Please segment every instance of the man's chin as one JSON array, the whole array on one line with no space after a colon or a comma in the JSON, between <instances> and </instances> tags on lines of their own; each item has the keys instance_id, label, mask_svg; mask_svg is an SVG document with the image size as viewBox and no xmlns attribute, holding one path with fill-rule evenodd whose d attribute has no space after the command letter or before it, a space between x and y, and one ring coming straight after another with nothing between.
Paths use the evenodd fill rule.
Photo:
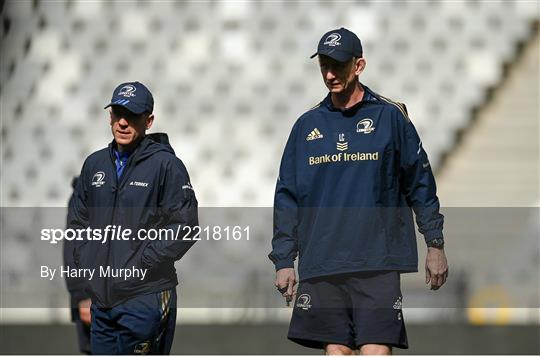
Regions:
<instances>
[{"instance_id":1,"label":"man's chin","mask_svg":"<svg viewBox=\"0 0 540 357\"><path fill-rule=\"evenodd\" d=\"M328 85L327 83L327 87L330 92L335 93L339 93L343 91L343 86L339 84L335 85Z\"/></svg>"},{"instance_id":2,"label":"man's chin","mask_svg":"<svg viewBox=\"0 0 540 357\"><path fill-rule=\"evenodd\" d=\"M124 146L128 146L132 144L133 142L134 141L130 138L131 139L119 138L115 138L116 143L119 145Z\"/></svg>"}]
</instances>

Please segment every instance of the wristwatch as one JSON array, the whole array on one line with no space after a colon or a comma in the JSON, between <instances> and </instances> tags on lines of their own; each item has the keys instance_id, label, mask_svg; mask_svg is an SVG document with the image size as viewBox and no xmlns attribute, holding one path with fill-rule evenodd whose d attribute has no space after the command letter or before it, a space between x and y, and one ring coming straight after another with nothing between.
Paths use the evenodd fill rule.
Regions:
<instances>
[{"instance_id":1,"label":"wristwatch","mask_svg":"<svg viewBox=\"0 0 540 357\"><path fill-rule=\"evenodd\" d=\"M435 238L437 239L430 240L427 244L428 247L438 248L440 249L444 248L444 239L442 238Z\"/></svg>"}]
</instances>

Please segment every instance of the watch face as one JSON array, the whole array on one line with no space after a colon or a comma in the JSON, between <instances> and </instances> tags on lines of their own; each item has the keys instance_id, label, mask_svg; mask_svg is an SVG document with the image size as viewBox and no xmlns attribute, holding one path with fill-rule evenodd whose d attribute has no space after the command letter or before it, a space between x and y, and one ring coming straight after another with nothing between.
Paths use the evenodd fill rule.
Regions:
<instances>
[{"instance_id":1,"label":"watch face","mask_svg":"<svg viewBox=\"0 0 540 357\"><path fill-rule=\"evenodd\" d=\"M428 244L429 247L442 247L444 244L444 240L442 239L433 239L435 240L431 240Z\"/></svg>"}]
</instances>

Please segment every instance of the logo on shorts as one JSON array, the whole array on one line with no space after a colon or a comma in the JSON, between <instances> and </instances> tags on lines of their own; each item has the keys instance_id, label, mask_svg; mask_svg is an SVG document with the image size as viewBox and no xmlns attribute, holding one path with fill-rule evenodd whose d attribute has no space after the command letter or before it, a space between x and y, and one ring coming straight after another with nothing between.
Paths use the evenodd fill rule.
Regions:
<instances>
[{"instance_id":1,"label":"logo on shorts","mask_svg":"<svg viewBox=\"0 0 540 357\"><path fill-rule=\"evenodd\" d=\"M309 294L301 294L297 299L296 307L306 310L310 309L312 305L310 304L311 298Z\"/></svg>"},{"instance_id":2,"label":"logo on shorts","mask_svg":"<svg viewBox=\"0 0 540 357\"><path fill-rule=\"evenodd\" d=\"M132 85L126 85L122 87L117 94L119 96L130 97L134 97L135 95L136 87L135 87Z\"/></svg>"},{"instance_id":3,"label":"logo on shorts","mask_svg":"<svg viewBox=\"0 0 540 357\"><path fill-rule=\"evenodd\" d=\"M105 173L101 171L97 172L93 175L91 186L100 187L105 184L104 177L105 179Z\"/></svg>"},{"instance_id":4,"label":"logo on shorts","mask_svg":"<svg viewBox=\"0 0 540 357\"><path fill-rule=\"evenodd\" d=\"M401 310L402 308L402 298L400 295L396 301L393 306L393 309L397 310Z\"/></svg>"},{"instance_id":5,"label":"logo on shorts","mask_svg":"<svg viewBox=\"0 0 540 357\"><path fill-rule=\"evenodd\" d=\"M134 351L135 354L142 354L144 355L149 354L150 350L150 341L147 341L140 343L135 346Z\"/></svg>"},{"instance_id":6,"label":"logo on shorts","mask_svg":"<svg viewBox=\"0 0 540 357\"><path fill-rule=\"evenodd\" d=\"M375 127L373 127L373 120L368 118L367 118L360 120L357 124L357 132L360 133L368 134L374 131L375 129Z\"/></svg>"},{"instance_id":7,"label":"logo on shorts","mask_svg":"<svg viewBox=\"0 0 540 357\"><path fill-rule=\"evenodd\" d=\"M338 42L341 38L341 35L337 33L330 33L332 34L328 35L323 44L323 45L332 46L330 47L340 46L341 44L342 43Z\"/></svg>"}]
</instances>

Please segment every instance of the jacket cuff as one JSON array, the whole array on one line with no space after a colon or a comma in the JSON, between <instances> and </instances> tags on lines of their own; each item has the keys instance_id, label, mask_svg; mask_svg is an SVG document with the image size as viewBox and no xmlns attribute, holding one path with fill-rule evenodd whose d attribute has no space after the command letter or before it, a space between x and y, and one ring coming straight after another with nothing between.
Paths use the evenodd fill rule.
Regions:
<instances>
[{"instance_id":1,"label":"jacket cuff","mask_svg":"<svg viewBox=\"0 0 540 357\"><path fill-rule=\"evenodd\" d=\"M424 233L424 238L426 243L430 242L431 240L438 239L442 239L444 238L442 230L437 229L435 230L431 230Z\"/></svg>"},{"instance_id":2,"label":"jacket cuff","mask_svg":"<svg viewBox=\"0 0 540 357\"><path fill-rule=\"evenodd\" d=\"M276 271L286 268L294 268L294 260L290 259L285 259L281 260L274 262Z\"/></svg>"},{"instance_id":3,"label":"jacket cuff","mask_svg":"<svg viewBox=\"0 0 540 357\"><path fill-rule=\"evenodd\" d=\"M70 291L71 298L72 300L72 304L74 304L76 305L71 307L78 307L77 305L79 301L80 301L91 298L90 294L89 294L84 290L78 290L76 291Z\"/></svg>"}]
</instances>

